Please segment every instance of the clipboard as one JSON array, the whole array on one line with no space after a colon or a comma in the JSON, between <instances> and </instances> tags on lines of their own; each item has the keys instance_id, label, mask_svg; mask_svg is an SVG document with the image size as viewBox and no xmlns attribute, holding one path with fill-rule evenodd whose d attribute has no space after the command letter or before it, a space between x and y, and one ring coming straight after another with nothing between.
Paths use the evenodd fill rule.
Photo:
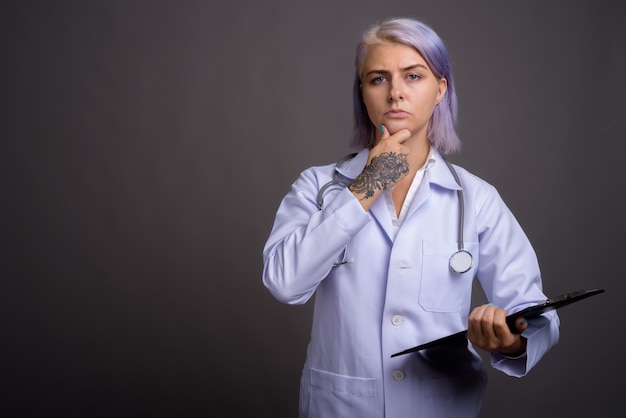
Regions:
<instances>
[{"instance_id":1,"label":"clipboard","mask_svg":"<svg viewBox=\"0 0 626 418\"><path fill-rule=\"evenodd\" d=\"M521 317L528 319L537 317L545 312L560 308L595 295L604 292L604 289L594 289L590 290L581 290L565 294L552 298L550 298L543 302L523 309L506 317L506 322L509 329L512 333L518 333L515 324L516 320ZM391 355L393 357L411 353L426 349L448 345L464 344L467 340L467 329L454 334L423 344L408 349Z\"/></svg>"}]
</instances>

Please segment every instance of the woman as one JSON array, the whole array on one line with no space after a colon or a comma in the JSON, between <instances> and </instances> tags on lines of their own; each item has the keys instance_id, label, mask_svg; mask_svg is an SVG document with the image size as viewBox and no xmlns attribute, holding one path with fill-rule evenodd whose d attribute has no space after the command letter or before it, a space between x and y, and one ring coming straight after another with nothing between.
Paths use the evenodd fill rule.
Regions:
<instances>
[{"instance_id":1,"label":"woman","mask_svg":"<svg viewBox=\"0 0 626 418\"><path fill-rule=\"evenodd\" d=\"M460 143L454 128L456 117L456 100L448 53L440 38L425 24L415 19L390 19L367 30L357 48L354 93L355 125L354 143L359 153L336 164L310 168L299 176L277 211L274 225L264 249L263 283L280 302L302 305L315 295L312 331L301 382L300 417L478 417L486 383L484 365L474 346L491 352L491 366L513 376L524 376L559 339L559 321L555 311L528 321L520 319L513 334L506 325L504 316L545 299L536 255L520 226L493 187L460 167L450 168L442 156L459 150ZM467 329L469 342L395 357L391 354ZM473 278L477 278L491 303L470 310ZM458 251L460 243L469 254L459 262L450 256ZM464 238L458 239L461 224Z\"/></svg>"}]
</instances>

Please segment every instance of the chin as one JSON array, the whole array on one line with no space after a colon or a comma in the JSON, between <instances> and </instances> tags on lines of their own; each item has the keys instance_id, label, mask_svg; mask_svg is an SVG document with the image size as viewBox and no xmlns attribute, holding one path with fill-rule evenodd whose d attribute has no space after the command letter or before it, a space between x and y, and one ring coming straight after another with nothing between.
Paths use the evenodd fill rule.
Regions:
<instances>
[{"instance_id":1,"label":"chin","mask_svg":"<svg viewBox=\"0 0 626 418\"><path fill-rule=\"evenodd\" d=\"M412 132L413 131L411 126L405 123L391 121L385 124L386 129L388 130L391 135L403 129L407 129Z\"/></svg>"}]
</instances>

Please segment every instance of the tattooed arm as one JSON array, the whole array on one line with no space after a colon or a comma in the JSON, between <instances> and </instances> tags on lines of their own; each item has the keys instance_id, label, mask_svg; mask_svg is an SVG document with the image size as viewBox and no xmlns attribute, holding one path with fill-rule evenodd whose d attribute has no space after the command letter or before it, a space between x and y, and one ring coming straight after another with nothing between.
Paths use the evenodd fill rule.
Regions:
<instances>
[{"instance_id":1,"label":"tattooed arm","mask_svg":"<svg viewBox=\"0 0 626 418\"><path fill-rule=\"evenodd\" d=\"M378 195L392 185L396 184L398 180L409 172L409 166L405 155L393 152L385 152L377 156L374 156L359 175L348 187L360 201L369 200L373 202Z\"/></svg>"},{"instance_id":2,"label":"tattooed arm","mask_svg":"<svg viewBox=\"0 0 626 418\"><path fill-rule=\"evenodd\" d=\"M366 165L363 170L348 187L353 194L358 198L363 208L367 211L382 192L395 184L409 173L409 164L407 160L408 148L402 144L409 136L409 130L400 131L390 136L386 129L385 132L380 140L377 144L371 151Z\"/></svg>"}]
</instances>

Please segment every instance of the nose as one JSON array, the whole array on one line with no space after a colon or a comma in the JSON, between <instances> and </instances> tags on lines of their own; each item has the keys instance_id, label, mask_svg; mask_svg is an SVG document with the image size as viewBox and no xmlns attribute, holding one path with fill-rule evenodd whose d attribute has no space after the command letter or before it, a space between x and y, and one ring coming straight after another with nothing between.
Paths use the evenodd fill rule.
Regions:
<instances>
[{"instance_id":1,"label":"nose","mask_svg":"<svg viewBox=\"0 0 626 418\"><path fill-rule=\"evenodd\" d=\"M392 102L400 101L404 100L404 94L398 83L391 83L390 86L388 101L394 103Z\"/></svg>"}]
</instances>

